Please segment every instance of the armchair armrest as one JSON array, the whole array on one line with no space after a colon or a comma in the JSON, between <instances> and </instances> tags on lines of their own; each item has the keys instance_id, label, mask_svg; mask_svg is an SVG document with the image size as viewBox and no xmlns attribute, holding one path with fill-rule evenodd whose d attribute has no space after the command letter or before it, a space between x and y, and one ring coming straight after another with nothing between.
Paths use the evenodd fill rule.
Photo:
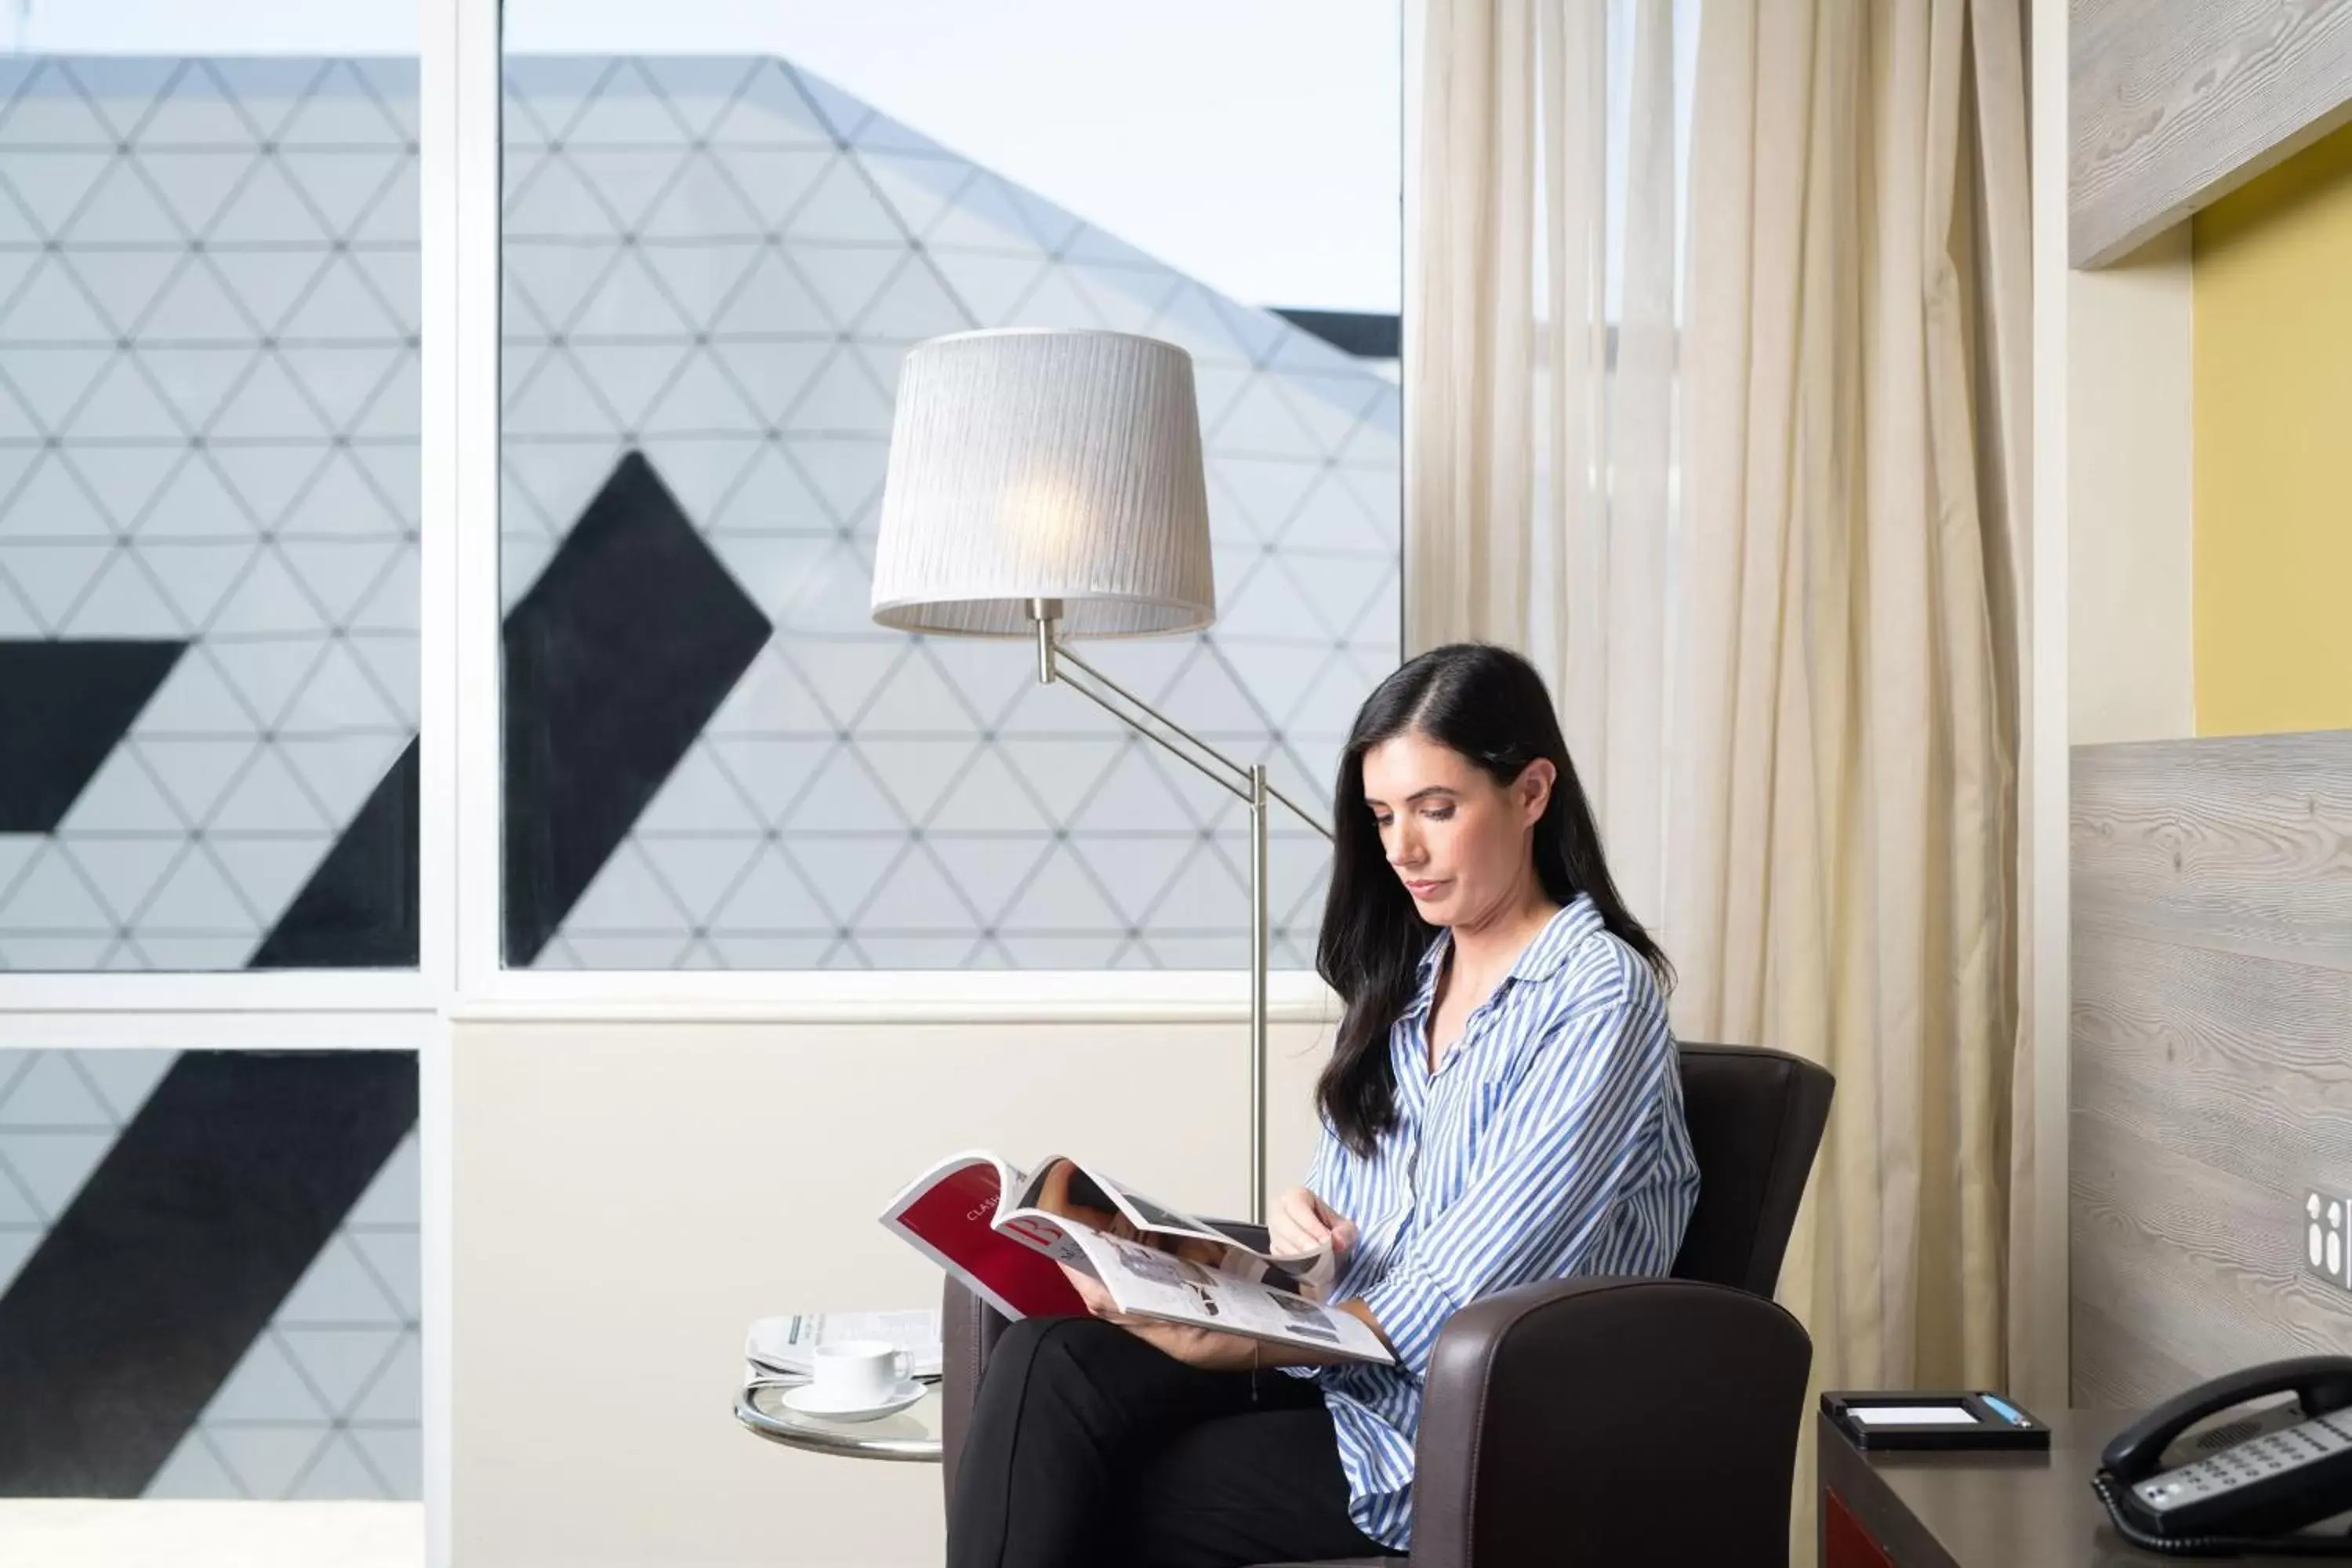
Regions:
<instances>
[{"instance_id":1,"label":"armchair armrest","mask_svg":"<svg viewBox=\"0 0 2352 1568\"><path fill-rule=\"evenodd\" d=\"M960 1455L969 1426L976 1394L990 1352L1009 1321L951 1276L944 1281L942 1302L942 1478L945 1500L951 1505Z\"/></svg>"},{"instance_id":2,"label":"armchair armrest","mask_svg":"<svg viewBox=\"0 0 2352 1568\"><path fill-rule=\"evenodd\" d=\"M1517 1288L1474 1302L1449 1319L1432 1354L1417 1443L1412 1568L1505 1568L1577 1563L1702 1562L1725 1567L1786 1563L1790 1490L1811 1346L1801 1326L1774 1301L1728 1287L1665 1278L1588 1277Z\"/></svg>"},{"instance_id":3,"label":"armchair armrest","mask_svg":"<svg viewBox=\"0 0 2352 1568\"><path fill-rule=\"evenodd\" d=\"M961 1447L969 1426L973 1402L991 1350L1008 1321L950 1276L944 1282L942 1305L943 1373L942 1387L942 1479L946 1497L951 1501ZM1263 1251L1268 1239L1265 1226L1213 1218L1205 1222L1246 1245Z\"/></svg>"}]
</instances>

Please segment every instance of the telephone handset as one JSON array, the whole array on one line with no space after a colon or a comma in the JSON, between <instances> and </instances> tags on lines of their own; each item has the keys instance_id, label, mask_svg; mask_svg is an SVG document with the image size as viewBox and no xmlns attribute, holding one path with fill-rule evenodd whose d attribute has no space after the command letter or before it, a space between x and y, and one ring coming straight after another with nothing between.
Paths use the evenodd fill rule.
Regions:
<instances>
[{"instance_id":1,"label":"telephone handset","mask_svg":"<svg viewBox=\"0 0 2352 1568\"><path fill-rule=\"evenodd\" d=\"M2352 1358L2328 1356L2291 1359L2251 1367L2184 1392L2126 1429L2108 1444L2092 1484L2119 1533L2141 1548L2175 1554L2223 1554L2243 1552L2299 1555L2352 1556L2352 1535L2298 1536L2285 1533L2352 1508ZM2290 1391L2295 1400L2199 1433L2186 1444L2176 1443L2192 1426L2248 1401Z\"/></svg>"}]
</instances>

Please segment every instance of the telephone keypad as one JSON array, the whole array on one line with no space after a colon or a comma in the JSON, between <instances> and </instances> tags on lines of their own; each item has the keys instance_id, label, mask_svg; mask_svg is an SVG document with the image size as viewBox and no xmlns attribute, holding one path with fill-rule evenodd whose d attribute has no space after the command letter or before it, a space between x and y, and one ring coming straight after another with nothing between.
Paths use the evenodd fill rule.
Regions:
<instances>
[{"instance_id":1,"label":"telephone keypad","mask_svg":"<svg viewBox=\"0 0 2352 1568\"><path fill-rule=\"evenodd\" d=\"M2352 1448L2352 1413L2314 1418L2294 1427L2274 1432L2142 1481L2133 1489L2143 1504L2158 1513L2206 1500L2267 1479L2301 1465Z\"/></svg>"}]
</instances>

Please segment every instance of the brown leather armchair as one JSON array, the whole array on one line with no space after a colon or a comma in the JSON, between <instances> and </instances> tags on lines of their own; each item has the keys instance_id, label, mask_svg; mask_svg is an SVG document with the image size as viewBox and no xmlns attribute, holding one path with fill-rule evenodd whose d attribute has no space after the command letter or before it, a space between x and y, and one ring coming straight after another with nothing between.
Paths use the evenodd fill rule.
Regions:
<instances>
[{"instance_id":1,"label":"brown leather armchair","mask_svg":"<svg viewBox=\"0 0 2352 1568\"><path fill-rule=\"evenodd\" d=\"M1824 1068L1782 1053L1753 1047L1685 1044L1680 1048L1686 1117L1703 1184L1671 1278L1585 1277L1519 1287L1473 1302L1448 1321L1433 1352L1415 1455L1413 1568L1559 1568L1564 1564L1703 1563L1714 1568L1786 1568L1793 1466L1811 1347L1802 1327L1770 1299L1798 1204L1825 1124L1834 1080ZM945 1290L944 1479L950 1496L980 1373L1004 1320L950 1279ZM1371 1557L1320 1568L1355 1568L1401 1560Z\"/></svg>"}]
</instances>

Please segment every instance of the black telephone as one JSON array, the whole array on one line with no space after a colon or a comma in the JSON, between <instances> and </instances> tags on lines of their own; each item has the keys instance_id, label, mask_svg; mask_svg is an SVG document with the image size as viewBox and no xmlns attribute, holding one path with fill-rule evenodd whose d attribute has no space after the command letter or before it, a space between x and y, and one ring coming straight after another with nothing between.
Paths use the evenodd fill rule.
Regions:
<instances>
[{"instance_id":1,"label":"black telephone","mask_svg":"<svg viewBox=\"0 0 2352 1568\"><path fill-rule=\"evenodd\" d=\"M2105 1448L2093 1485L2120 1535L2141 1548L2174 1554L2217 1555L2257 1552L2273 1554L2352 1556L2352 1534L2291 1535L2303 1526L2352 1509L2352 1357L2296 1358L2251 1367L2184 1392L2121 1433ZM2179 1442L2192 1426L2251 1400L2288 1391L2295 1399L2198 1432Z\"/></svg>"}]
</instances>

